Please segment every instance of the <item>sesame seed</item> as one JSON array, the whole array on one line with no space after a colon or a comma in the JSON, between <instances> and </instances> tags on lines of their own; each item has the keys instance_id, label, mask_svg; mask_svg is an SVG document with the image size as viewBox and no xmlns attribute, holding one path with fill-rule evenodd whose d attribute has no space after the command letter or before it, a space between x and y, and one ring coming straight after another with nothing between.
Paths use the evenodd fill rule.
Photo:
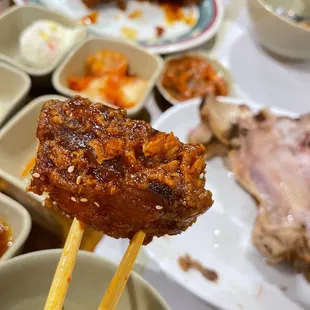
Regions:
<instances>
[{"instance_id":1,"label":"sesame seed","mask_svg":"<svg viewBox=\"0 0 310 310\"><path fill-rule=\"evenodd\" d=\"M101 206L96 202L93 203L98 207Z\"/></svg>"},{"instance_id":2,"label":"sesame seed","mask_svg":"<svg viewBox=\"0 0 310 310\"><path fill-rule=\"evenodd\" d=\"M76 180L76 184L80 184L82 180L82 177L80 176L78 176Z\"/></svg>"},{"instance_id":3,"label":"sesame seed","mask_svg":"<svg viewBox=\"0 0 310 310\"><path fill-rule=\"evenodd\" d=\"M159 205L155 205L157 206L155 207L158 211L159 210L163 209L163 207Z\"/></svg>"},{"instance_id":4,"label":"sesame seed","mask_svg":"<svg viewBox=\"0 0 310 310\"><path fill-rule=\"evenodd\" d=\"M45 206L45 201L42 201L42 206Z\"/></svg>"},{"instance_id":5,"label":"sesame seed","mask_svg":"<svg viewBox=\"0 0 310 310\"><path fill-rule=\"evenodd\" d=\"M34 173L33 176L35 178L40 178L40 174L38 173Z\"/></svg>"},{"instance_id":6,"label":"sesame seed","mask_svg":"<svg viewBox=\"0 0 310 310\"><path fill-rule=\"evenodd\" d=\"M70 166L67 171L70 173L72 173L74 171L75 167L74 166Z\"/></svg>"},{"instance_id":7,"label":"sesame seed","mask_svg":"<svg viewBox=\"0 0 310 310\"><path fill-rule=\"evenodd\" d=\"M57 205L57 202L55 201L54 200L52 204L54 205Z\"/></svg>"},{"instance_id":8,"label":"sesame seed","mask_svg":"<svg viewBox=\"0 0 310 310\"><path fill-rule=\"evenodd\" d=\"M87 202L89 200L85 198L81 198L80 201L83 202Z\"/></svg>"},{"instance_id":9,"label":"sesame seed","mask_svg":"<svg viewBox=\"0 0 310 310\"><path fill-rule=\"evenodd\" d=\"M77 201L75 197L72 196L71 199L72 201L76 202Z\"/></svg>"},{"instance_id":10,"label":"sesame seed","mask_svg":"<svg viewBox=\"0 0 310 310\"><path fill-rule=\"evenodd\" d=\"M204 174L202 172L200 175L200 179L203 179L204 178Z\"/></svg>"}]
</instances>

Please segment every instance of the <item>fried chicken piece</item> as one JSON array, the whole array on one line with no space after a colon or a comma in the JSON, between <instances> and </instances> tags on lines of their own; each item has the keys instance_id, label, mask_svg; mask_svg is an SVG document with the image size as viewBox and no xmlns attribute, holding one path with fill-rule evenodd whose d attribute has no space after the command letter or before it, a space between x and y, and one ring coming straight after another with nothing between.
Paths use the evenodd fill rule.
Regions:
<instances>
[{"instance_id":1,"label":"fried chicken piece","mask_svg":"<svg viewBox=\"0 0 310 310\"><path fill-rule=\"evenodd\" d=\"M213 204L211 192L205 190L205 148L201 145L182 144L172 133L168 134L156 131L148 123L129 119L124 110L110 108L100 103L93 104L88 100L78 96L66 101L52 100L45 103L39 117L37 135L39 143L35 167L32 172L33 177L28 190L40 195L44 192L49 192L48 204L92 227L116 238L132 238L135 233L142 230L148 235L144 243L150 242L154 236L172 235L181 233L194 223L199 215L204 213Z\"/></svg>"}]
</instances>

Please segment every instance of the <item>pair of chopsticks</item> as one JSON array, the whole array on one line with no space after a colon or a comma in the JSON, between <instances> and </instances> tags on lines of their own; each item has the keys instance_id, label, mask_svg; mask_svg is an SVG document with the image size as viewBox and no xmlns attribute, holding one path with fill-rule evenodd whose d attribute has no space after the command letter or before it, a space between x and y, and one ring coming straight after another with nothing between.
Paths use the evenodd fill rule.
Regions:
<instances>
[{"instance_id":1,"label":"pair of chopsticks","mask_svg":"<svg viewBox=\"0 0 310 310\"><path fill-rule=\"evenodd\" d=\"M71 279L76 260L77 254L80 246L84 231L84 225L80 223L77 219L74 219L64 246L63 251L56 270L45 306L44 310L62 310L67 292ZM117 270L113 277L103 298L97 310L115 310L127 282L135 261L145 237L145 233L141 231L136 233L127 249Z\"/></svg>"}]
</instances>

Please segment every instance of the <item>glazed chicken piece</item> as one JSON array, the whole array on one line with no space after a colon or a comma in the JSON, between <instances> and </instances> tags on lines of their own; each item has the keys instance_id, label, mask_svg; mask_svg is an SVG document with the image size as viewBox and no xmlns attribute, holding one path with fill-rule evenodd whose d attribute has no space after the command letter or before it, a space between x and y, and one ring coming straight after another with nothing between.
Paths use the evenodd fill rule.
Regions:
<instances>
[{"instance_id":1,"label":"glazed chicken piece","mask_svg":"<svg viewBox=\"0 0 310 310\"><path fill-rule=\"evenodd\" d=\"M279 263L285 261L291 263L297 271L302 272L309 278L310 272L310 241L309 237L310 227L310 114L295 119L286 117L276 117L265 109L254 115L247 107L223 103L210 96L203 106L204 118L216 138L231 149L228 156L228 163L238 181L256 198L259 203L258 213L253 231L252 238L254 244L268 259L270 263Z\"/></svg>"},{"instance_id":2,"label":"glazed chicken piece","mask_svg":"<svg viewBox=\"0 0 310 310\"><path fill-rule=\"evenodd\" d=\"M212 204L212 194L205 189L205 148L201 145L182 144L172 133L168 134L156 131L148 123L129 119L124 110L110 108L100 103L93 104L88 100L78 96L66 101L52 100L45 103L39 116L37 134L39 141L36 164L32 172L32 180L29 190L40 195L47 191L49 195L47 204L114 238L132 238L135 233L142 230L148 235L144 243L150 242L154 236L172 235L181 233L194 223L199 215L204 213Z\"/></svg>"}]
</instances>

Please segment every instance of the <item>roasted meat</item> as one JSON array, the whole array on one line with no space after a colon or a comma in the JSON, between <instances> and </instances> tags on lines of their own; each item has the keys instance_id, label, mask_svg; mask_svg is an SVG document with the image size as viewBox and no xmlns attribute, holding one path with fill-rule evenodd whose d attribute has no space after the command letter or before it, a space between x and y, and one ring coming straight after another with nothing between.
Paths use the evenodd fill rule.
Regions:
<instances>
[{"instance_id":1,"label":"roasted meat","mask_svg":"<svg viewBox=\"0 0 310 310\"><path fill-rule=\"evenodd\" d=\"M147 234L146 243L154 236L171 235L177 234L185 230L195 222L198 216L206 211L212 204L212 194L205 189L205 148L201 145L182 144L172 133L168 134L156 131L148 123L129 119L123 109L116 110L99 103L93 104L88 100L78 96L66 101L52 100L45 103L39 116L37 134L39 142L35 167L32 172L32 179L29 190L41 195L44 191L49 193L47 204L58 209L71 217L75 217L82 222L115 238L130 238L137 232L141 230Z\"/></svg>"},{"instance_id":2,"label":"roasted meat","mask_svg":"<svg viewBox=\"0 0 310 310\"><path fill-rule=\"evenodd\" d=\"M256 198L259 203L258 213L253 231L252 238L254 244L266 257L270 263L290 262L299 271L310 277L310 241L309 237L310 227L310 114L295 119L287 117L277 117L267 110L263 110L255 114L246 107L228 104L218 101L214 98L210 97L204 104L201 110L204 114L203 118L211 129L214 136L231 150L228 156L228 163L238 181Z\"/></svg>"}]
</instances>

